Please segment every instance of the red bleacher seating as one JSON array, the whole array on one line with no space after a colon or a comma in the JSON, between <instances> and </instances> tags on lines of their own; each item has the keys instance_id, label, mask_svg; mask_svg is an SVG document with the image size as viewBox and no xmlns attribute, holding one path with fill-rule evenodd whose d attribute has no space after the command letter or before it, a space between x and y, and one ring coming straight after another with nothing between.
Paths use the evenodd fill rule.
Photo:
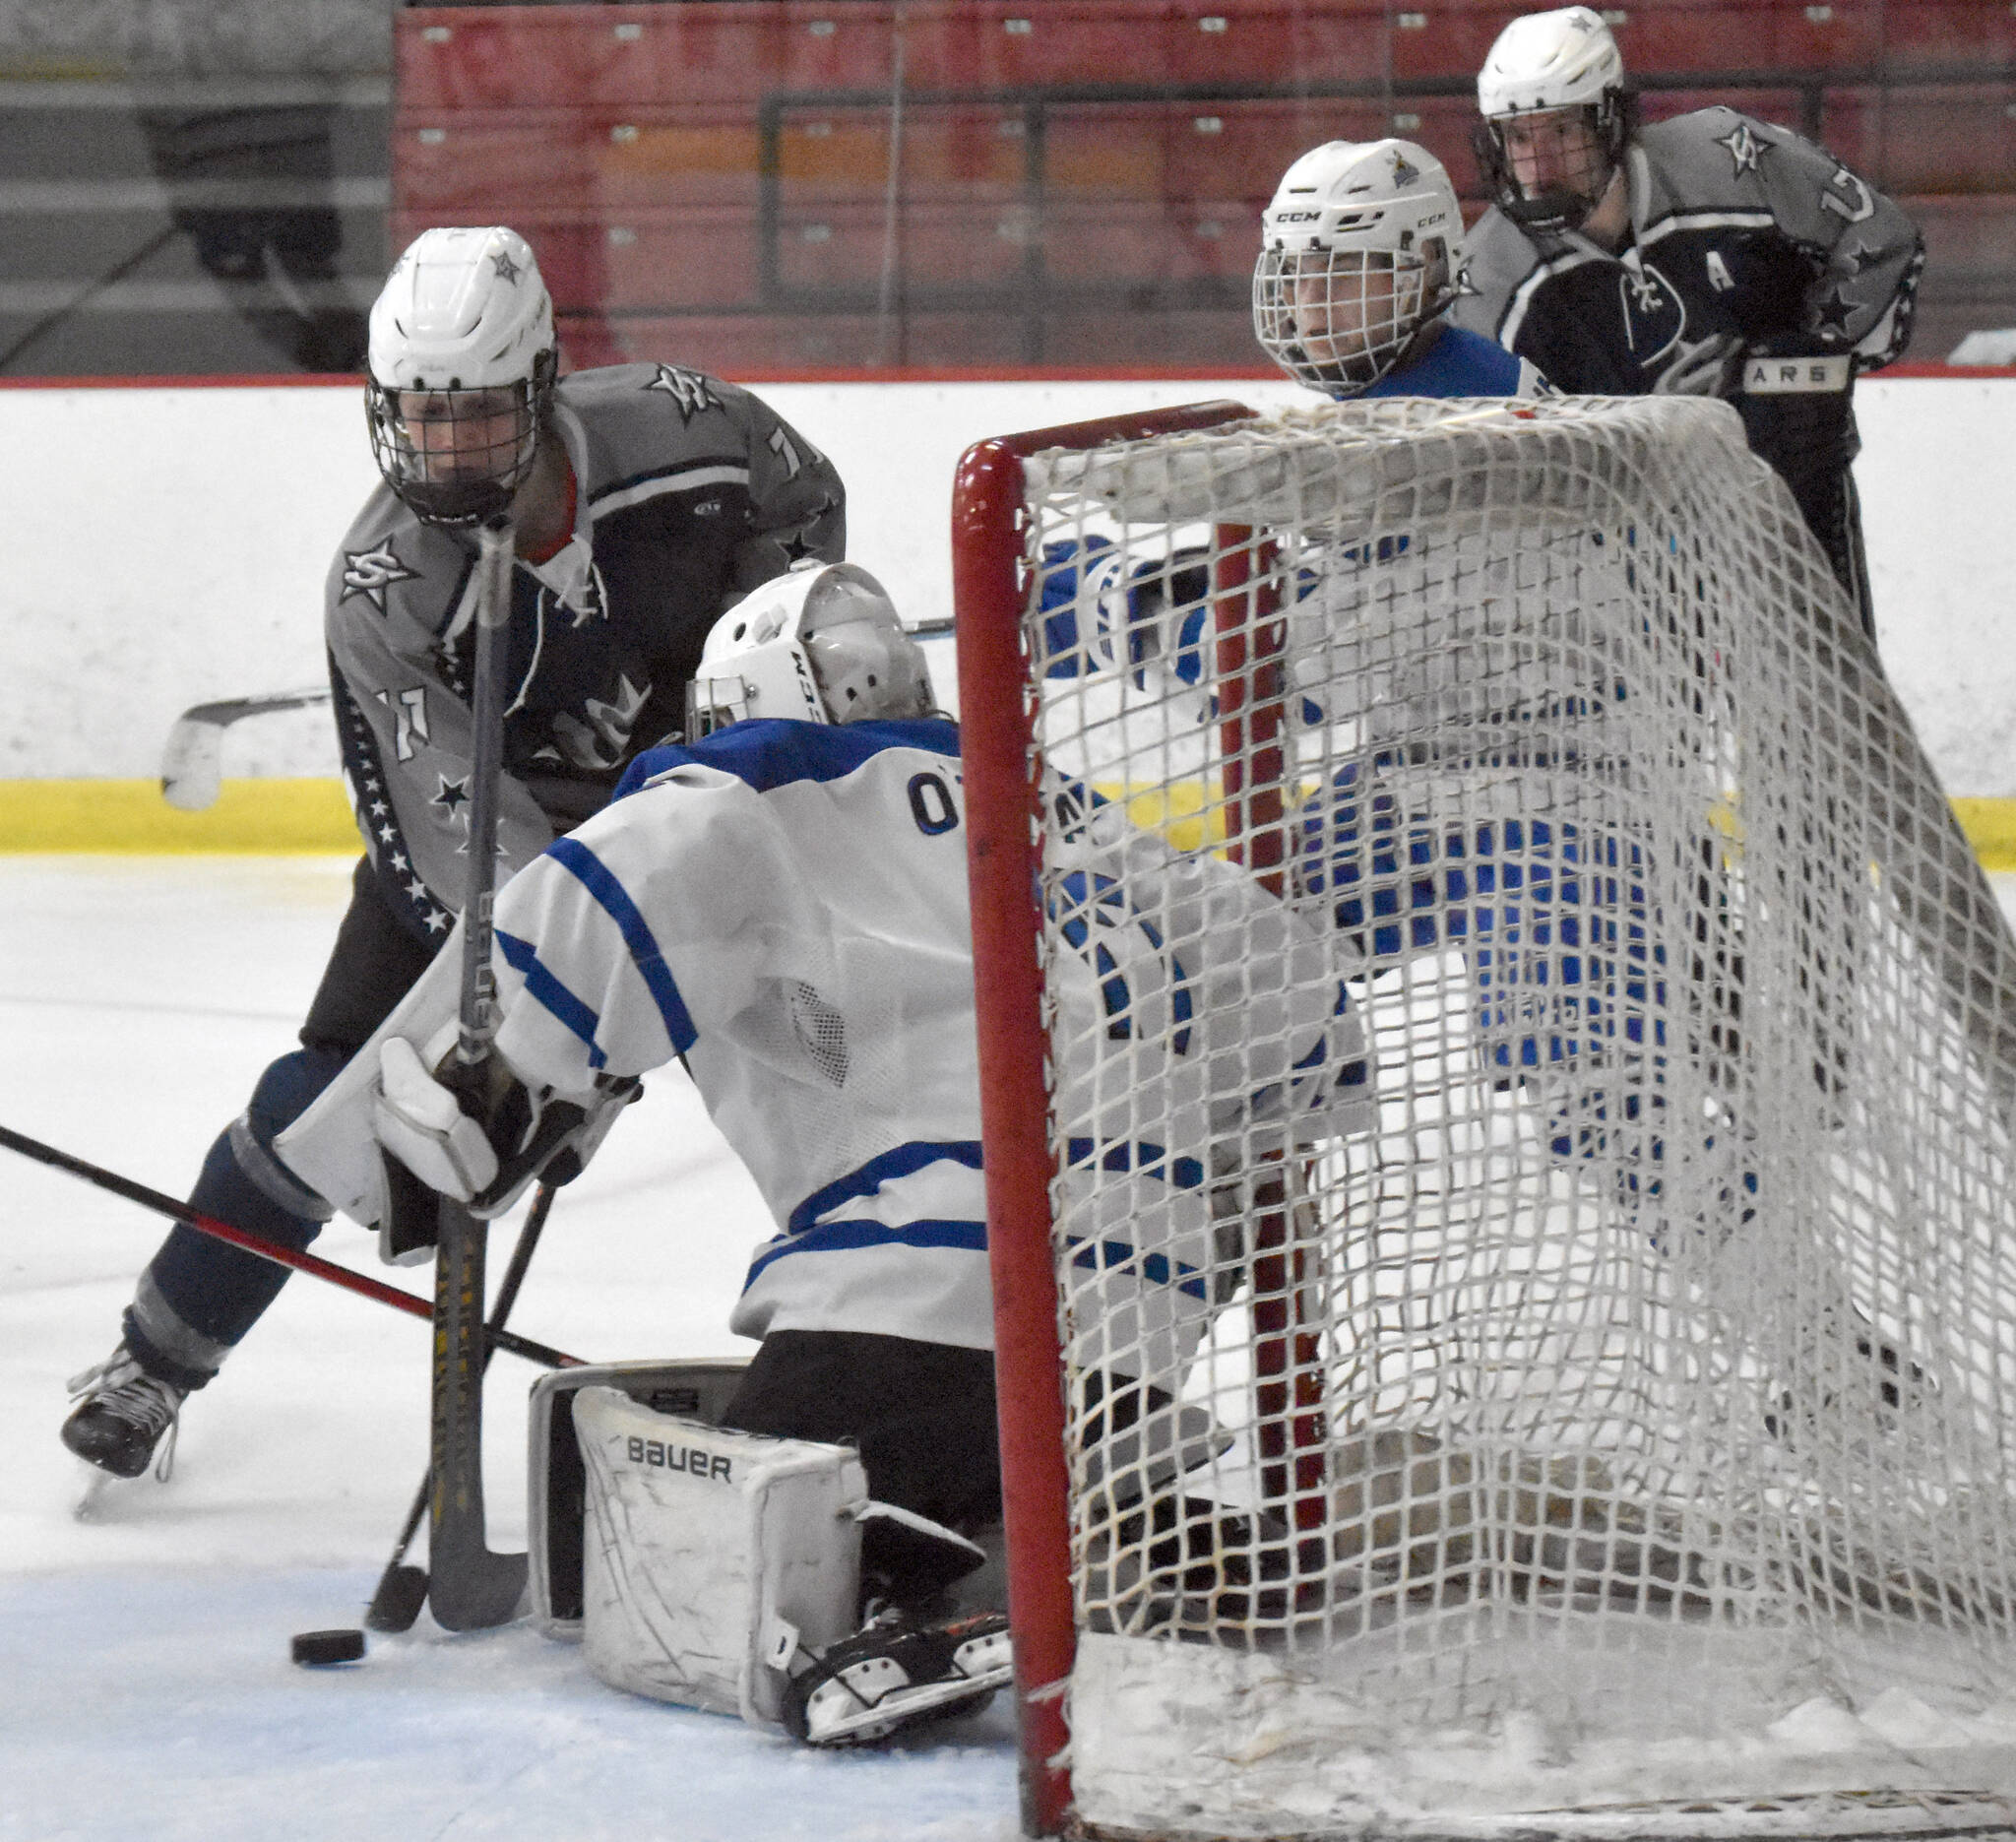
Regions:
<instances>
[{"instance_id":1,"label":"red bleacher seating","mask_svg":"<svg viewBox=\"0 0 2016 1842\"><path fill-rule=\"evenodd\" d=\"M733 105L629 111L449 111L437 117L402 117L394 127L394 207L463 222L504 219L530 208L644 208L690 204L737 204L753 211L758 195L758 132L752 115Z\"/></svg>"},{"instance_id":2,"label":"red bleacher seating","mask_svg":"<svg viewBox=\"0 0 2016 1842\"><path fill-rule=\"evenodd\" d=\"M1192 0L1176 7L1166 25L1168 82L1185 85L1207 84L1378 82L1384 78L1389 34L1386 6L1372 0L1319 7L1292 0Z\"/></svg>"},{"instance_id":3,"label":"red bleacher seating","mask_svg":"<svg viewBox=\"0 0 2016 1842\"><path fill-rule=\"evenodd\" d=\"M533 235L568 326L569 353L662 355L745 367L1183 361L1186 352L1247 355L1241 295L1264 203L1290 160L1323 140L1405 134L1441 158L1474 216L1473 78L1496 32L1533 0L635 0L630 4L410 6L395 13L394 234L436 222L507 220ZM1815 138L1873 183L1913 197L1928 227L1927 313L1935 320L2000 274L2016 294L2016 10L2005 0L1652 0L1606 9L1653 120L1718 100ZM898 153L897 322L854 309L883 289L892 148ZM775 315L763 295L765 261L795 310ZM900 69L906 100L899 125L886 99Z\"/></svg>"},{"instance_id":4,"label":"red bleacher seating","mask_svg":"<svg viewBox=\"0 0 2016 1842\"><path fill-rule=\"evenodd\" d=\"M2000 193L2016 187L2016 85L1984 85L1960 87L1829 90L1824 100L1821 143L1872 183L1893 194Z\"/></svg>"},{"instance_id":5,"label":"red bleacher seating","mask_svg":"<svg viewBox=\"0 0 2016 1842\"><path fill-rule=\"evenodd\" d=\"M903 10L903 41L907 87L921 92L962 91L978 93L1103 81L1158 85L1168 81L1164 57L1167 9L1163 0L912 0Z\"/></svg>"},{"instance_id":6,"label":"red bleacher seating","mask_svg":"<svg viewBox=\"0 0 2016 1842\"><path fill-rule=\"evenodd\" d=\"M1979 70L1988 66L2016 64L2016 9L1987 0L1970 4L1957 0L1929 4L1924 0L1889 0L1883 15L1882 65L1885 73L1906 76L1934 69Z\"/></svg>"}]
</instances>

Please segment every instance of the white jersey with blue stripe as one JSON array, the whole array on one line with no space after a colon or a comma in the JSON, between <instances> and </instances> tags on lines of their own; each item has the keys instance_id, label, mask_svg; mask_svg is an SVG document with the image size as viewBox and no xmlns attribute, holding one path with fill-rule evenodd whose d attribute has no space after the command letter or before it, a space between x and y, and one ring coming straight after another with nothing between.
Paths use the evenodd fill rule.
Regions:
<instances>
[{"instance_id":1,"label":"white jersey with blue stripe","mask_svg":"<svg viewBox=\"0 0 2016 1842\"><path fill-rule=\"evenodd\" d=\"M620 797L510 881L496 902L501 1052L524 1081L579 1094L600 1073L634 1076L682 1055L717 1125L751 1171L780 1231L756 1252L730 1325L747 1336L784 1328L862 1331L980 1348L992 1344L962 783L955 729L938 721L833 726L755 721L639 758ZM1117 1309L1135 1312L1152 1359L1174 1362L1209 1319L1207 1172L1213 1136L1328 1104L1355 1022L1340 1018L1334 934L1300 921L1228 864L1184 858L1112 808L1089 817L1063 851L1074 857L1054 897L1066 951L1051 974L1060 1008L1057 1107L1073 1119L1066 1185L1080 1204L1082 1257ZM1158 1089L1174 1145L1135 1143L1130 1134L1143 1086ZM1270 957L1291 975L1269 983L1254 968ZM1102 1044L1096 1068L1070 1046Z\"/></svg>"},{"instance_id":2,"label":"white jersey with blue stripe","mask_svg":"<svg viewBox=\"0 0 2016 1842\"><path fill-rule=\"evenodd\" d=\"M639 758L626 794L511 881L497 899L502 1053L524 1079L577 1092L598 1072L636 1075L682 1055L718 1126L749 1169L782 1232L755 1258L731 1325L754 1337L774 1328L859 1330L983 1347L990 1342L968 902L956 730L940 721L818 726L755 721Z\"/></svg>"}]
</instances>

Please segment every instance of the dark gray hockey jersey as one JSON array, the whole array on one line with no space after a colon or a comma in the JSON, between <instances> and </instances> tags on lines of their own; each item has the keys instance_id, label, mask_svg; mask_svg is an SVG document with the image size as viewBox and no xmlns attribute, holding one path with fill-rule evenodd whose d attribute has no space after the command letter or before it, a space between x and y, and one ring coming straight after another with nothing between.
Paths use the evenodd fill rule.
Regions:
<instances>
[{"instance_id":1,"label":"dark gray hockey jersey","mask_svg":"<svg viewBox=\"0 0 2016 1842\"><path fill-rule=\"evenodd\" d=\"M1889 362L1905 348L1923 255L1922 237L1901 209L1820 148L1786 130L1718 105L1643 128L1626 157L1632 234L1625 250L1613 256L1578 233L1535 240L1493 207L1466 238L1455 321L1531 359L1558 389L1575 394L1640 395L1684 387L1683 378L1727 357L1712 394L1734 396L1743 388L1742 352L1847 354L1857 371Z\"/></svg>"},{"instance_id":2,"label":"dark gray hockey jersey","mask_svg":"<svg viewBox=\"0 0 2016 1842\"><path fill-rule=\"evenodd\" d=\"M498 882L605 802L630 759L682 727L685 688L712 624L726 605L803 555L838 561L845 552L845 489L831 463L753 394L685 367L644 364L587 370L560 380L552 415L577 478L574 538L549 563L514 569ZM419 522L387 487L379 488L349 531L328 576L326 631L346 781L369 854L395 908L429 939L444 939L464 893L472 745L473 535Z\"/></svg>"}]
</instances>

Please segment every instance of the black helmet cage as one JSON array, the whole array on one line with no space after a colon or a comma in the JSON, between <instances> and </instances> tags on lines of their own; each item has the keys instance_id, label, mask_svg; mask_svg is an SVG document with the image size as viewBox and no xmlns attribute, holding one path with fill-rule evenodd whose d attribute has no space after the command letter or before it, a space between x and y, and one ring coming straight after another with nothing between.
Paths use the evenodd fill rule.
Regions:
<instances>
[{"instance_id":1,"label":"black helmet cage","mask_svg":"<svg viewBox=\"0 0 2016 1842\"><path fill-rule=\"evenodd\" d=\"M503 513L531 474L541 429L547 417L557 367L557 352L550 348L536 355L532 377L510 384L466 388L452 378L440 389L414 387L405 392L366 376L366 408L374 457L381 474L396 495L425 524L472 525ZM443 412L424 418L432 426L494 420L498 412L484 403L502 389L516 393L510 435L482 446L466 448L451 437L445 446L426 450L414 442L399 407L402 394L422 398Z\"/></svg>"},{"instance_id":2,"label":"black helmet cage","mask_svg":"<svg viewBox=\"0 0 2016 1842\"><path fill-rule=\"evenodd\" d=\"M1481 180L1503 215L1524 228L1550 234L1579 228L1599 203L1639 125L1639 99L1635 93L1617 87L1606 90L1599 103L1579 104L1592 131L1598 163L1585 190L1557 185L1530 198L1514 174L1501 133L1507 116L1484 117L1473 129L1473 146ZM1532 110L1519 113L1551 113L1555 110Z\"/></svg>"}]
</instances>

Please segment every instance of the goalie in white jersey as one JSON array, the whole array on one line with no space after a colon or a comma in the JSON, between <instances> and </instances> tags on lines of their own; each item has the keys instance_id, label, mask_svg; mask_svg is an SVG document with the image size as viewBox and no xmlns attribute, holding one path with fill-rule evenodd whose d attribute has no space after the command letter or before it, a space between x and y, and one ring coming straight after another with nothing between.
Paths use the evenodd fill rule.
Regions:
<instances>
[{"instance_id":1,"label":"goalie in white jersey","mask_svg":"<svg viewBox=\"0 0 2016 1842\"><path fill-rule=\"evenodd\" d=\"M757 591L718 624L691 689L690 742L641 756L612 804L515 875L497 897L498 1054L541 1113L581 1108L591 1142L631 1078L682 1057L715 1121L755 1176L779 1230L754 1255L730 1326L763 1341L725 1421L750 1431L858 1446L871 1494L911 1517L866 1525L863 1588L916 1609L981 1559L969 1539L998 1520L1000 1502L963 800L956 728L936 714L922 657L871 576L843 564L805 567ZM1170 1397L1211 1316L1210 1147L1332 1132L1355 1100L1356 1023L1342 1016L1334 938L1209 855L1185 857L1094 799L1078 797L1082 957L1055 975L1062 1004L1109 1053L1064 1058L1057 1106L1072 1124L1070 1184L1101 1229L1084 1252L1107 1304L1136 1320L1137 1373L1113 1376L1113 1420ZM281 1151L360 1221L388 1207L376 1137L433 1186L474 1196L487 1213L532 1172L450 1109L406 1045L427 1045L455 1012L452 980L432 975L388 1022L355 1084L297 1126ZM1126 1087L1162 1080L1191 1137L1174 1147L1133 1145ZM1194 1593L1196 1565L1163 1556ZM1113 1041L1134 1079L1114 1086Z\"/></svg>"}]
</instances>

